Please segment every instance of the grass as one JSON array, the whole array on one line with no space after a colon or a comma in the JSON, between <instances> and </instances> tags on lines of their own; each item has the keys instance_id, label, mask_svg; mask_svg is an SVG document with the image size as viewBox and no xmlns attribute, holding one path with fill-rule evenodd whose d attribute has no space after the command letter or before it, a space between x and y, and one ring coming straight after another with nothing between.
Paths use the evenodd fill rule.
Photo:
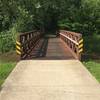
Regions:
<instances>
[{"instance_id":1,"label":"grass","mask_svg":"<svg viewBox=\"0 0 100 100\"><path fill-rule=\"evenodd\" d=\"M14 52L3 53L5 54L0 54L0 88L1 86L4 82L5 80L14 68L16 64L19 60L18 55L17 57L16 52L12 51Z\"/></svg>"},{"instance_id":2,"label":"grass","mask_svg":"<svg viewBox=\"0 0 100 100\"><path fill-rule=\"evenodd\" d=\"M83 62L83 63L93 76L100 82L100 61L96 62L98 61L91 60L89 61L87 61Z\"/></svg>"},{"instance_id":3,"label":"grass","mask_svg":"<svg viewBox=\"0 0 100 100\"><path fill-rule=\"evenodd\" d=\"M16 64L15 62L7 62L3 63L5 62L0 62L0 87L10 73L12 71Z\"/></svg>"},{"instance_id":4,"label":"grass","mask_svg":"<svg viewBox=\"0 0 100 100\"><path fill-rule=\"evenodd\" d=\"M100 82L100 35L96 35L96 34L92 36L85 36L84 39L84 52L83 63L93 76Z\"/></svg>"}]
</instances>

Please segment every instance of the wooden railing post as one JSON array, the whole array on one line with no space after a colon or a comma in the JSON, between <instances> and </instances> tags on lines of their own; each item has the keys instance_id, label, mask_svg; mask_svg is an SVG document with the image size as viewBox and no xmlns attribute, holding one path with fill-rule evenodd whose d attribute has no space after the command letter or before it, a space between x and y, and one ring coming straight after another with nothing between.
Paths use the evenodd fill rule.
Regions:
<instances>
[{"instance_id":1,"label":"wooden railing post","mask_svg":"<svg viewBox=\"0 0 100 100\"><path fill-rule=\"evenodd\" d=\"M83 40L82 35L81 35L78 41L78 48L79 60L81 60L81 55L83 51Z\"/></svg>"},{"instance_id":2,"label":"wooden railing post","mask_svg":"<svg viewBox=\"0 0 100 100\"><path fill-rule=\"evenodd\" d=\"M16 40L16 52L19 56L21 60L22 52L22 47L20 35L19 35Z\"/></svg>"}]
</instances>

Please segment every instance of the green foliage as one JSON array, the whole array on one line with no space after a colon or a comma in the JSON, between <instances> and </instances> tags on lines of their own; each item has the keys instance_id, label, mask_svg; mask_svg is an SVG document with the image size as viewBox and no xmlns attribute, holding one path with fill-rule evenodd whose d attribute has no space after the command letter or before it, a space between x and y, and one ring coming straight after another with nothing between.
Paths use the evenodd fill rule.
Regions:
<instances>
[{"instance_id":1,"label":"green foliage","mask_svg":"<svg viewBox=\"0 0 100 100\"><path fill-rule=\"evenodd\" d=\"M91 60L90 61L84 62L83 63L86 67L96 79L100 82L100 61L98 62Z\"/></svg>"},{"instance_id":2,"label":"green foliage","mask_svg":"<svg viewBox=\"0 0 100 100\"><path fill-rule=\"evenodd\" d=\"M15 46L15 40L13 34L9 33L12 31L4 31L6 32L1 32L0 37L0 52L3 53L7 52L11 50L14 50Z\"/></svg>"},{"instance_id":3,"label":"green foliage","mask_svg":"<svg viewBox=\"0 0 100 100\"><path fill-rule=\"evenodd\" d=\"M93 35L93 33L99 34L100 32L100 0L0 0L0 35L7 34L11 35L12 36L10 40L3 39L4 40L3 44L0 43L1 45L8 45L12 47L10 48L14 48L14 44L17 33L24 32L36 29L41 29L45 31L50 33L54 32L59 28L70 30L74 31L79 32L85 35ZM9 49L7 48L9 47L5 46L4 49ZM9 50L4 50L5 52ZM12 46L10 45L13 44ZM9 40L9 42L7 41ZM0 51L2 51L1 49Z\"/></svg>"},{"instance_id":4,"label":"green foliage","mask_svg":"<svg viewBox=\"0 0 100 100\"><path fill-rule=\"evenodd\" d=\"M84 52L88 54L97 54L99 57L100 53L100 44L99 46L100 40L100 35L98 35L94 33L94 35L92 36L84 36Z\"/></svg>"},{"instance_id":5,"label":"green foliage","mask_svg":"<svg viewBox=\"0 0 100 100\"><path fill-rule=\"evenodd\" d=\"M65 19L63 18L60 20L59 21L60 24L58 25L62 28L65 28L70 30L80 32L85 35L93 35L93 33L98 33L100 32L99 28L100 30L100 12L99 14L100 10L100 6L97 4L100 4L100 1L99 0L95 1L97 0L81 0L80 8L74 7L75 6L70 6L69 10L67 12L68 14ZM62 25L63 23L63 27Z\"/></svg>"},{"instance_id":6,"label":"green foliage","mask_svg":"<svg viewBox=\"0 0 100 100\"><path fill-rule=\"evenodd\" d=\"M11 62L7 63L4 63L0 62L0 87L9 74L13 69L15 67L16 63Z\"/></svg>"}]
</instances>

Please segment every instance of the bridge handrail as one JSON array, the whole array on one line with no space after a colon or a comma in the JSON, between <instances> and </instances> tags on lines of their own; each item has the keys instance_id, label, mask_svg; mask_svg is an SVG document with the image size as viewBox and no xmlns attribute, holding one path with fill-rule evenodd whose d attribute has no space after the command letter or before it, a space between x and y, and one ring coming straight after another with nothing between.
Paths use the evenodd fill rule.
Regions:
<instances>
[{"instance_id":1,"label":"bridge handrail","mask_svg":"<svg viewBox=\"0 0 100 100\"><path fill-rule=\"evenodd\" d=\"M78 42L67 36L66 34L61 33L59 34L65 37L71 41L75 44L78 45Z\"/></svg>"},{"instance_id":2,"label":"bridge handrail","mask_svg":"<svg viewBox=\"0 0 100 100\"><path fill-rule=\"evenodd\" d=\"M23 33L20 33L17 39L16 44L16 50L17 54L19 54L21 58L22 59L26 57L26 55L27 57L30 52L34 47L37 42L40 38L42 34L40 31L37 31L36 30L32 31Z\"/></svg>"},{"instance_id":3,"label":"bridge handrail","mask_svg":"<svg viewBox=\"0 0 100 100\"><path fill-rule=\"evenodd\" d=\"M21 33L20 32L20 36L29 34L30 33L36 32L38 30L34 30L32 31Z\"/></svg>"},{"instance_id":4,"label":"bridge handrail","mask_svg":"<svg viewBox=\"0 0 100 100\"><path fill-rule=\"evenodd\" d=\"M83 41L82 34L69 31L64 30L60 30L60 34L59 32L60 36L60 38L65 42L73 53L77 59L81 59L81 55L83 51Z\"/></svg>"},{"instance_id":5,"label":"bridge handrail","mask_svg":"<svg viewBox=\"0 0 100 100\"><path fill-rule=\"evenodd\" d=\"M82 34L80 33L78 33L70 31L64 30L60 30L60 32L66 32L70 34L74 35L78 37L82 36Z\"/></svg>"}]
</instances>

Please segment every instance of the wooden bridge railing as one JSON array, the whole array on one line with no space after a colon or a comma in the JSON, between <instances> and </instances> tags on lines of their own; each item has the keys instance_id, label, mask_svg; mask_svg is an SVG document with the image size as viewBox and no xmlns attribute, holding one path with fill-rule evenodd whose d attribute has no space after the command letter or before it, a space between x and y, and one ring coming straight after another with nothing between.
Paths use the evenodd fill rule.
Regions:
<instances>
[{"instance_id":1,"label":"wooden bridge railing","mask_svg":"<svg viewBox=\"0 0 100 100\"><path fill-rule=\"evenodd\" d=\"M32 32L21 33L18 37L17 41L16 42L16 50L17 54L19 54L21 59L23 59L28 56L31 51L35 46L38 41L40 40L41 36L44 36L42 35L44 34L39 31L30 31ZM60 37L68 46L77 59L80 59L81 61L81 56L83 49L83 43L82 34L68 31L62 30L60 30Z\"/></svg>"},{"instance_id":2,"label":"wooden bridge railing","mask_svg":"<svg viewBox=\"0 0 100 100\"><path fill-rule=\"evenodd\" d=\"M82 34L68 31L62 30L60 30L60 37L68 46L77 59L81 60L81 55L83 51L83 41Z\"/></svg>"},{"instance_id":3,"label":"wooden bridge railing","mask_svg":"<svg viewBox=\"0 0 100 100\"><path fill-rule=\"evenodd\" d=\"M34 47L42 35L43 34L39 31L30 31L32 32L21 33L18 37L17 41L16 42L16 50L17 54L19 54L22 60L23 59L30 53L30 52Z\"/></svg>"}]
</instances>

